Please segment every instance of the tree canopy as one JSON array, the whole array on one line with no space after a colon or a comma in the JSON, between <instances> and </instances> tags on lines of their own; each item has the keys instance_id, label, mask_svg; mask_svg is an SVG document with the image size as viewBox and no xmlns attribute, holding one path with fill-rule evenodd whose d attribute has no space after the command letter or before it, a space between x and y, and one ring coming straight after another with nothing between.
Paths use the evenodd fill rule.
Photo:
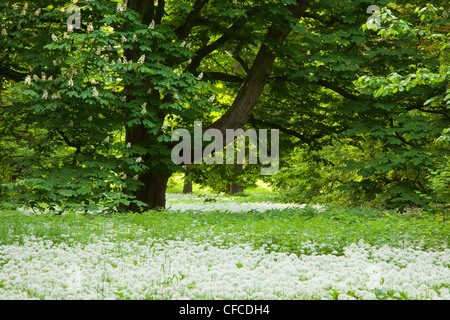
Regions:
<instances>
[{"instance_id":1,"label":"tree canopy","mask_svg":"<svg viewBox=\"0 0 450 320\"><path fill-rule=\"evenodd\" d=\"M275 176L262 178L281 188L290 200L329 201L332 196L357 202L378 200L388 207L403 209L409 206L427 206L432 202L447 201L449 180L449 139L450 70L448 9L445 1L436 1L433 5L420 1L410 4L406 1L380 1L379 28L368 22L370 1L272 0L268 1L214 0L177 1L152 0L106 1L89 0L57 1L12 1L0 3L0 167L0 196L8 201L35 206L45 203L53 206L95 209L100 205L137 211L146 208L164 207L167 181L173 173L184 169L171 161L172 133L178 128L193 130L195 121L202 121L204 129L215 128L225 134L226 129L253 128L279 129L282 170ZM259 179L257 166L247 165L237 174L232 166L193 165L192 176L205 184L220 185L219 180L237 179L243 184Z\"/></svg>"}]
</instances>

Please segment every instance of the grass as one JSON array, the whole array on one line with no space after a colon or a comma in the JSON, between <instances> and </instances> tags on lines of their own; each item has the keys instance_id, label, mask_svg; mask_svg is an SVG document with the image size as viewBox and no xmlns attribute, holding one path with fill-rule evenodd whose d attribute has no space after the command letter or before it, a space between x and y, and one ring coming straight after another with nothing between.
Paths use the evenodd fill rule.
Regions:
<instances>
[{"instance_id":1,"label":"grass","mask_svg":"<svg viewBox=\"0 0 450 320\"><path fill-rule=\"evenodd\" d=\"M251 243L256 247L267 246L268 250L287 252L297 254L310 254L311 250L325 254L329 253L342 254L343 248L362 239L367 243L378 246L387 245L398 247L419 247L423 249L440 250L450 245L450 228L448 223L443 221L441 217L429 215L409 216L387 211L366 208L352 209L343 209L331 207L320 213L310 207L302 209L270 210L262 213L255 211L233 213L220 211L200 213L192 212L151 211L140 214L103 214L99 215L69 214L62 216L49 215L26 215L12 211L1 211L0 245L21 242L24 235L51 240L56 243L66 242L69 237L72 242L88 243L97 237L108 235L118 240L136 240L150 238L165 240L180 240L207 241L220 246L242 243ZM217 201L234 201L238 203L265 199L264 196L252 195L248 197L217 197ZM174 199L170 202L186 203L205 201L209 197ZM316 248L304 248L304 242L313 242Z\"/></svg>"}]
</instances>

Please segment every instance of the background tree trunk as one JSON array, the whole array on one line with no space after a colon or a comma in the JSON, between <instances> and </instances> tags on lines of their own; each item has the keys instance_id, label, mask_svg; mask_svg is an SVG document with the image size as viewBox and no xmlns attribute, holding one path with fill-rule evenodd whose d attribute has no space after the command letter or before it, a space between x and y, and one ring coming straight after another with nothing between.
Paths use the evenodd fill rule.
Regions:
<instances>
[{"instance_id":1,"label":"background tree trunk","mask_svg":"<svg viewBox=\"0 0 450 320\"><path fill-rule=\"evenodd\" d=\"M193 186L192 181L189 180L189 176L191 171L191 167L188 165L187 164L186 169L184 184L183 189L183 194L188 194L193 192Z\"/></svg>"},{"instance_id":2,"label":"background tree trunk","mask_svg":"<svg viewBox=\"0 0 450 320\"><path fill-rule=\"evenodd\" d=\"M227 185L228 192L232 193L230 194L234 194L245 191L244 190L244 188L238 184L236 183L231 183ZM243 169L243 164L237 164L233 167L233 171L236 173L232 176L238 176Z\"/></svg>"}]
</instances>

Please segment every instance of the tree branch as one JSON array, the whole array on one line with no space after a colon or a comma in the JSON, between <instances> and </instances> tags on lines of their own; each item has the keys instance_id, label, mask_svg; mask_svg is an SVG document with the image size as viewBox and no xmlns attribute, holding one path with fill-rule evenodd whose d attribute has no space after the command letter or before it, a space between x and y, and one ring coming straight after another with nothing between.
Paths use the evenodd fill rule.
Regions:
<instances>
[{"instance_id":1,"label":"tree branch","mask_svg":"<svg viewBox=\"0 0 450 320\"><path fill-rule=\"evenodd\" d=\"M420 106L413 106L407 107L407 111L416 110L418 110L427 113L438 114L443 116L448 119L450 118L448 112L442 111L442 112L434 110L423 109L424 106L422 105Z\"/></svg>"},{"instance_id":2,"label":"tree branch","mask_svg":"<svg viewBox=\"0 0 450 320\"><path fill-rule=\"evenodd\" d=\"M220 72L205 72L204 75L206 79L212 79L227 82L238 83L242 83L245 79L245 78L238 76Z\"/></svg>"},{"instance_id":3,"label":"tree branch","mask_svg":"<svg viewBox=\"0 0 450 320\"><path fill-rule=\"evenodd\" d=\"M358 100L359 98L360 97L356 95L347 91L347 90L343 88L338 86L331 82L322 78L312 83L316 84L323 87L331 90L339 94L345 98L352 100ZM291 81L295 82L295 80L290 80L288 76L277 76L279 77L274 77L275 82L280 82Z\"/></svg>"},{"instance_id":4,"label":"tree branch","mask_svg":"<svg viewBox=\"0 0 450 320\"><path fill-rule=\"evenodd\" d=\"M293 28L291 21L286 21L285 25L279 26L273 26L268 29L264 43L262 43L249 71L231 107L225 112L223 116L211 125L210 128L218 129L224 134L227 129L235 129L242 128L248 120L266 84L268 78L272 71L276 56L273 47L276 48L282 45L285 40L289 35ZM288 6L292 19L298 20L309 6L310 0L306 0L302 1L298 0L296 4Z\"/></svg>"},{"instance_id":5,"label":"tree branch","mask_svg":"<svg viewBox=\"0 0 450 320\"><path fill-rule=\"evenodd\" d=\"M200 12L203 7L210 1L208 0L197 0L194 5L192 10L188 16L184 24L177 32L177 38L179 39L183 39L187 37L198 20L200 16Z\"/></svg>"},{"instance_id":6,"label":"tree branch","mask_svg":"<svg viewBox=\"0 0 450 320\"><path fill-rule=\"evenodd\" d=\"M18 82L23 81L23 80L26 76L26 74L1 66L0 67L0 77L3 77L13 81Z\"/></svg>"},{"instance_id":7,"label":"tree branch","mask_svg":"<svg viewBox=\"0 0 450 320\"><path fill-rule=\"evenodd\" d=\"M224 44L229 40L230 36L229 34L223 34L221 37L214 42L210 44L203 47L196 51L196 55L192 60L191 64L188 66L187 71L193 73L195 72L200 65L202 60L208 55L212 52L216 50Z\"/></svg>"},{"instance_id":8,"label":"tree branch","mask_svg":"<svg viewBox=\"0 0 450 320\"><path fill-rule=\"evenodd\" d=\"M79 154L80 150L82 145L80 144L76 144L70 141L64 133L64 132L59 129L56 129L56 130L60 135L68 146L75 148L76 150L75 154Z\"/></svg>"},{"instance_id":9,"label":"tree branch","mask_svg":"<svg viewBox=\"0 0 450 320\"><path fill-rule=\"evenodd\" d=\"M297 138L301 140L306 143L321 137L321 135L316 134L308 138L306 137L302 134L298 132L281 126L281 125L274 123L257 119L252 115L251 115L248 120L249 125L250 124L257 125L261 125L275 129L277 129L282 132Z\"/></svg>"},{"instance_id":10,"label":"tree branch","mask_svg":"<svg viewBox=\"0 0 450 320\"><path fill-rule=\"evenodd\" d=\"M156 24L161 24L162 19L165 13L165 1L163 0L158 0L158 5L156 8L155 17L154 19Z\"/></svg>"}]
</instances>

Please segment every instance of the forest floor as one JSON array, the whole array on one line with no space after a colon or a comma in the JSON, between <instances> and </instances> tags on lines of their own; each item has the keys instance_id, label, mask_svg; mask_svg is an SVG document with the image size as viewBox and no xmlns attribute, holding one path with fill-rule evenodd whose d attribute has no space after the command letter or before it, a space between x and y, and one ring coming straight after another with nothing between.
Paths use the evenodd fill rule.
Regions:
<instances>
[{"instance_id":1,"label":"forest floor","mask_svg":"<svg viewBox=\"0 0 450 320\"><path fill-rule=\"evenodd\" d=\"M450 225L442 217L425 214L403 215L390 211L365 208L346 209L329 206L311 206L277 203L267 194L236 197L209 194L195 195L168 194L168 205L165 211L152 211L139 214L82 214L70 213L60 216L49 214L36 214L29 211L0 211L0 299L251 299L450 299Z\"/></svg>"}]
</instances>

